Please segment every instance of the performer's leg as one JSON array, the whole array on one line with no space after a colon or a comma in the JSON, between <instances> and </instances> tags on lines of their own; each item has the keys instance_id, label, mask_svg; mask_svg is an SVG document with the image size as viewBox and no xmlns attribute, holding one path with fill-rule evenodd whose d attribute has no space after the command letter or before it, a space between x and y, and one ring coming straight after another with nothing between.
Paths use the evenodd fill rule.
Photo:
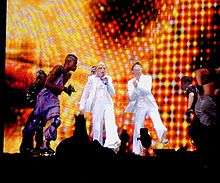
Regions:
<instances>
[{"instance_id":1,"label":"performer's leg","mask_svg":"<svg viewBox=\"0 0 220 183\"><path fill-rule=\"evenodd\" d=\"M157 135L159 139L159 140L163 142L164 139L164 143L168 143L168 141L165 136L167 131L167 129L164 125L160 117L160 115L158 109L154 108L156 109L151 109L148 114L149 114L150 117L153 123L155 129L157 133Z\"/></svg>"},{"instance_id":2,"label":"performer's leg","mask_svg":"<svg viewBox=\"0 0 220 183\"><path fill-rule=\"evenodd\" d=\"M40 120L36 118L36 115L35 117L33 112L32 112L29 117L22 132L22 141L20 147L20 152L23 153L30 152L33 148L33 138L36 130L40 122Z\"/></svg>"},{"instance_id":3,"label":"performer's leg","mask_svg":"<svg viewBox=\"0 0 220 183\"><path fill-rule=\"evenodd\" d=\"M106 134L106 138L104 146L110 148L114 149L118 149L120 145L120 141L117 130L117 126L115 120L115 116L113 107L111 105L107 105L104 112L104 119Z\"/></svg>"},{"instance_id":4,"label":"performer's leg","mask_svg":"<svg viewBox=\"0 0 220 183\"><path fill-rule=\"evenodd\" d=\"M140 141L137 140L138 137L140 137L140 129L144 127L144 122L146 115L146 110L142 109L138 109L134 114L135 115L134 118L135 124L133 136L133 151L134 153L139 155L141 154L141 150L142 146Z\"/></svg>"},{"instance_id":5,"label":"performer's leg","mask_svg":"<svg viewBox=\"0 0 220 183\"><path fill-rule=\"evenodd\" d=\"M60 118L61 117L57 116L55 117L54 117L51 119L52 121L48 128L46 129L44 133L44 137L45 139L43 148L51 150L49 149L51 149L50 146L50 141L52 140L56 140L57 136L57 128L60 126L61 122Z\"/></svg>"},{"instance_id":6,"label":"performer's leg","mask_svg":"<svg viewBox=\"0 0 220 183\"><path fill-rule=\"evenodd\" d=\"M44 126L42 120L41 122L37 129L36 130L35 136L36 148L37 150L40 149L40 148L43 144L43 128Z\"/></svg>"},{"instance_id":7,"label":"performer's leg","mask_svg":"<svg viewBox=\"0 0 220 183\"><path fill-rule=\"evenodd\" d=\"M93 141L96 140L98 140L101 145L103 145L103 125L104 113L104 109L101 107L97 105L95 105L93 109L92 116L92 129L93 137Z\"/></svg>"}]
</instances>

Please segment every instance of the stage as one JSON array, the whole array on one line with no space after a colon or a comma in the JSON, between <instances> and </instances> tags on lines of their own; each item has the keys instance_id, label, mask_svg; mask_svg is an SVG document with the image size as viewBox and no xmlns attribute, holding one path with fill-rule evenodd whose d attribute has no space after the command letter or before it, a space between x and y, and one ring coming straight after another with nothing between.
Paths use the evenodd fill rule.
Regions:
<instances>
[{"instance_id":1,"label":"stage","mask_svg":"<svg viewBox=\"0 0 220 183\"><path fill-rule=\"evenodd\" d=\"M42 163L48 163L48 165L51 163L65 163L70 162L79 165L82 163L90 163L94 162L103 164L105 161L107 164L110 162L121 164L125 163L127 165L131 164L132 165L137 163L143 165L147 169L156 168L159 170L170 170L168 171L175 170L186 170L184 171L203 169L210 169L210 168L214 169L217 164L217 156L215 160L202 157L202 155L196 152L185 151L185 152L181 151L169 150L156 150L155 154L151 156L147 156L143 157L134 155L135 154L117 155L113 157L99 156L99 157L95 155L87 157L80 156L68 158L57 158L56 155L48 156L26 156L19 153L14 153L12 154L8 153L4 153L0 155L0 163L15 163L17 164L30 163L33 165L38 162Z\"/></svg>"}]
</instances>

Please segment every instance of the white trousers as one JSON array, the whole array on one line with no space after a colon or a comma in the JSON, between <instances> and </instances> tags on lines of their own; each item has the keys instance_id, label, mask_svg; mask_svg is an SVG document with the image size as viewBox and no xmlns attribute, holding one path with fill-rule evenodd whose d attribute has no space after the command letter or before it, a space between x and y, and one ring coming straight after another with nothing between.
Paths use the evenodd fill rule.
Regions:
<instances>
[{"instance_id":1,"label":"white trousers","mask_svg":"<svg viewBox=\"0 0 220 183\"><path fill-rule=\"evenodd\" d=\"M144 128L144 124L145 118L149 116L151 119L153 123L154 128L156 131L156 132L159 139L160 141L163 134L163 133L167 131L167 129L162 122L158 109L154 107L148 108L150 107L140 107L135 110L134 118L135 124L133 136L133 152L136 154L140 155L143 147L142 146L140 140L137 140L138 137L140 137L140 129L143 128Z\"/></svg>"},{"instance_id":2,"label":"white trousers","mask_svg":"<svg viewBox=\"0 0 220 183\"><path fill-rule=\"evenodd\" d=\"M96 102L93 108L92 112L93 124L92 130L93 134L93 140L98 140L100 144L104 145L103 144L103 129L105 125L105 128L106 136L105 140L104 147L112 148L113 149L118 148L120 144L120 140L117 131L117 127L115 121L115 116L113 106L110 104L105 104L97 102Z\"/></svg>"}]
</instances>

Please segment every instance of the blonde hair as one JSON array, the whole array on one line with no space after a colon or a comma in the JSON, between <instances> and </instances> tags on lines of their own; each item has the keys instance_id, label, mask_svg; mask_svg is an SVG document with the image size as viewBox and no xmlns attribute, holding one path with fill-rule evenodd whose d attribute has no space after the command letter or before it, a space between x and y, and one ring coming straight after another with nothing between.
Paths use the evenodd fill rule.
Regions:
<instances>
[{"instance_id":1,"label":"blonde hair","mask_svg":"<svg viewBox=\"0 0 220 183\"><path fill-rule=\"evenodd\" d=\"M105 63L101 61L102 62L99 62L96 66L96 68L99 68L101 66L105 66L106 69L106 64Z\"/></svg>"}]
</instances>

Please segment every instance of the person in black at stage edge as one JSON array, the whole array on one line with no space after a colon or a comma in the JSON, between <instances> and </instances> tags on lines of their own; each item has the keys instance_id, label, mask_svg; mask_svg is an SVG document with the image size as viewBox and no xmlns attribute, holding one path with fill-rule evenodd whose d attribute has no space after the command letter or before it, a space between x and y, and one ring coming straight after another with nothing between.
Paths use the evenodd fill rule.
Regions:
<instances>
[{"instance_id":1,"label":"person in black at stage edge","mask_svg":"<svg viewBox=\"0 0 220 183\"><path fill-rule=\"evenodd\" d=\"M195 68L196 80L198 85L192 85L192 77L185 76L181 78L181 86L185 93L188 97L188 108L186 114L187 120L190 124L189 129L189 134L192 139L198 150L203 156L210 157L216 155L217 151L217 142L218 144L217 137L218 139L217 133L219 128L219 124L217 116L219 107L218 108L219 102L219 82L218 80L220 72L220 68L214 68L207 65L200 65L200 67Z\"/></svg>"},{"instance_id":2,"label":"person in black at stage edge","mask_svg":"<svg viewBox=\"0 0 220 183\"><path fill-rule=\"evenodd\" d=\"M181 88L186 96L188 97L188 101L186 115L188 118L189 121L191 117L194 112L195 104L197 100L199 94L199 90L198 86L192 84L193 78L188 76L183 76L181 79Z\"/></svg>"},{"instance_id":3,"label":"person in black at stage edge","mask_svg":"<svg viewBox=\"0 0 220 183\"><path fill-rule=\"evenodd\" d=\"M220 67L216 68L215 67L211 67L208 65L202 65L202 67L196 69L195 71L197 83L202 87L202 92L199 96L197 101L195 105L195 112L200 122L200 139L202 143L199 150L203 156L208 158L208 160L212 160L212 163L217 158L218 140L219 135L218 134L219 126L219 122L217 116L219 113L218 104L219 106L219 83L218 79L220 75Z\"/></svg>"},{"instance_id":4,"label":"person in black at stage edge","mask_svg":"<svg viewBox=\"0 0 220 183\"><path fill-rule=\"evenodd\" d=\"M195 112L195 105L197 101L199 94L201 91L202 90L200 86L200 89L199 86L192 84L193 80L193 78L188 76L183 76L181 79L181 88L186 96L187 96L188 102L187 106L187 110L185 113L187 122L189 123L188 132L189 135L192 140L194 145L195 145L199 150L201 145L200 136L200 126L199 119L196 117Z\"/></svg>"},{"instance_id":5,"label":"person in black at stage edge","mask_svg":"<svg viewBox=\"0 0 220 183\"><path fill-rule=\"evenodd\" d=\"M36 78L34 82L30 85L26 91L25 96L25 105L28 107L34 108L34 107L36 104L37 96L39 92L43 89L46 79L47 75L43 70L39 70L36 74ZM26 129L33 117L33 111L32 111L29 116L25 125L25 126L22 131L22 141L20 145L20 152L23 153L30 153L32 150L33 152L33 138L34 134L31 134L25 133ZM38 128L35 134L36 147L37 147L42 143L43 139L43 130L42 128Z\"/></svg>"}]
</instances>

